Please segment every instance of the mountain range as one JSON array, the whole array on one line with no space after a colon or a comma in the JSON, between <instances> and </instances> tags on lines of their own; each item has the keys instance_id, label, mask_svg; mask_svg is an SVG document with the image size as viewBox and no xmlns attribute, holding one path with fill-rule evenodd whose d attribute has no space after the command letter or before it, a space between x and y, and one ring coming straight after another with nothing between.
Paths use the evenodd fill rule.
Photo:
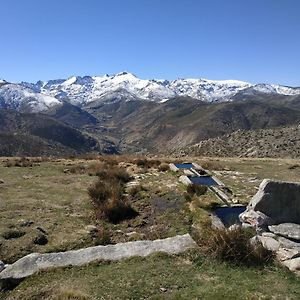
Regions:
<instances>
[{"instance_id":1,"label":"mountain range","mask_svg":"<svg viewBox=\"0 0 300 300\"><path fill-rule=\"evenodd\" d=\"M230 134L237 130L251 130L282 127L300 123L300 88L269 84L255 84L234 80L224 80L218 81L202 79L152 80L140 79L127 71L113 75L74 77L46 81L13 83L0 79L0 101L1 117L11 122L3 122L0 132L3 141L0 145L0 155L21 155L23 147L27 156L31 149L35 149L34 156L39 154L38 147L29 147L36 142L41 145L57 145L48 153L46 146L41 154L78 154L92 151L109 153L128 152L175 152L180 148L198 143L203 140ZM14 145L19 143L15 140L21 133L24 145L16 153ZM80 142L72 144L70 136L82 141L84 147L80 147ZM8 149L4 147L5 141L9 141L12 146ZM60 132L69 144L64 144L65 140L54 132ZM43 135L44 131L53 134ZM25 145L27 140L30 145Z\"/></svg>"}]
</instances>

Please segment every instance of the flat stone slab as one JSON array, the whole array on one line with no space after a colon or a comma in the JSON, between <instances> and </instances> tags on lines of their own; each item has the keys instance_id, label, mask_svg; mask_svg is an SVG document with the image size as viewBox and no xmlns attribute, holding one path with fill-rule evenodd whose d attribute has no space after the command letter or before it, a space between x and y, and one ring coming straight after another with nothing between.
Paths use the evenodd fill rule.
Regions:
<instances>
[{"instance_id":1,"label":"flat stone slab","mask_svg":"<svg viewBox=\"0 0 300 300\"><path fill-rule=\"evenodd\" d=\"M115 245L99 246L91 247L82 249L56 253L48 253L44 254L34 253L25 256L3 270L0 274L0 280L18 280L29 276L43 269L70 266L78 266L99 260L118 260L135 256L140 256L144 257L156 252L164 252L170 254L178 254L196 246L196 244L189 234L185 234L169 238L150 241L150 240L121 243Z\"/></svg>"},{"instance_id":2,"label":"flat stone slab","mask_svg":"<svg viewBox=\"0 0 300 300\"><path fill-rule=\"evenodd\" d=\"M288 238L295 240L300 241L300 224L288 223L281 223L283 224L268 226L268 229L275 234Z\"/></svg>"}]
</instances>

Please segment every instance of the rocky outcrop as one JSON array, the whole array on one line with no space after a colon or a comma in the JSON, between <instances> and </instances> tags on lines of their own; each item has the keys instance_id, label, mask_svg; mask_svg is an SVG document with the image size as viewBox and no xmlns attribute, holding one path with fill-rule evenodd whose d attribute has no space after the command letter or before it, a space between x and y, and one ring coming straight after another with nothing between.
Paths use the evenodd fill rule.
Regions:
<instances>
[{"instance_id":1,"label":"rocky outcrop","mask_svg":"<svg viewBox=\"0 0 300 300\"><path fill-rule=\"evenodd\" d=\"M300 184L287 182L272 181L264 179L260 186L258 192L252 198L245 212L240 215L240 220L245 223L249 224L257 229L258 235L252 240L260 243L267 249L273 251L276 255L277 260L292 271L300 273Z\"/></svg>"},{"instance_id":2,"label":"rocky outcrop","mask_svg":"<svg viewBox=\"0 0 300 300\"><path fill-rule=\"evenodd\" d=\"M83 249L56 253L49 253L45 254L33 253L22 258L6 268L0 273L0 280L3 281L18 280L29 276L43 269L67 266L77 266L100 260L117 260L134 256L145 256L157 252L165 252L169 254L175 254L183 252L188 249L196 246L196 244L189 234L158 240L150 241L140 241L121 243L115 245L99 246L91 247Z\"/></svg>"},{"instance_id":3,"label":"rocky outcrop","mask_svg":"<svg viewBox=\"0 0 300 300\"><path fill-rule=\"evenodd\" d=\"M284 223L296 223L300 224L300 184L288 182L272 181L273 180L264 179L260 185L258 191L251 200L245 212L239 216L242 222L248 222L249 214L258 214L257 217L252 218L252 222L261 226ZM264 214L263 218L260 217Z\"/></svg>"}]
</instances>

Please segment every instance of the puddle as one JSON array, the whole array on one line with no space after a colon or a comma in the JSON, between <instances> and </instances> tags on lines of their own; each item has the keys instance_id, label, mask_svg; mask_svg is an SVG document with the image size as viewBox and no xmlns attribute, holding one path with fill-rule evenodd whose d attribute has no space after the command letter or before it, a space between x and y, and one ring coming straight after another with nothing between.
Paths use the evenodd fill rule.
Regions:
<instances>
[{"instance_id":1,"label":"puddle","mask_svg":"<svg viewBox=\"0 0 300 300\"><path fill-rule=\"evenodd\" d=\"M214 212L216 215L222 222L226 227L228 227L234 224L241 224L240 220L239 219L239 214L240 214L245 211L246 207L247 206L235 206L233 207L220 207L215 209Z\"/></svg>"}]
</instances>

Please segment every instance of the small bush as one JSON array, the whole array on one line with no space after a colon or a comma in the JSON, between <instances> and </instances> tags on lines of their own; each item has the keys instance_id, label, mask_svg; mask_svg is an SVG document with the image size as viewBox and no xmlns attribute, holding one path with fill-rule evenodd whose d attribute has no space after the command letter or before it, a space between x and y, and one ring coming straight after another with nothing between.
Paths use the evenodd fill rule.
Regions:
<instances>
[{"instance_id":1,"label":"small bush","mask_svg":"<svg viewBox=\"0 0 300 300\"><path fill-rule=\"evenodd\" d=\"M164 163L162 164L158 167L158 169L159 171L164 172L168 171L169 169L169 165L165 163Z\"/></svg>"},{"instance_id":2,"label":"small bush","mask_svg":"<svg viewBox=\"0 0 300 300\"><path fill-rule=\"evenodd\" d=\"M19 238L25 235L25 232L17 230L12 229L7 231L2 234L2 237L7 240L12 239Z\"/></svg>"},{"instance_id":3,"label":"small bush","mask_svg":"<svg viewBox=\"0 0 300 300\"><path fill-rule=\"evenodd\" d=\"M153 159L149 160L145 158L143 159L138 159L133 162L139 167L142 168L146 168L146 169L154 167L152 168L158 168L160 166L161 162L160 160L155 160Z\"/></svg>"},{"instance_id":4,"label":"small bush","mask_svg":"<svg viewBox=\"0 0 300 300\"><path fill-rule=\"evenodd\" d=\"M4 162L4 166L7 167L33 167L33 160L32 162L29 158L21 157L23 158L15 159L10 159Z\"/></svg>"},{"instance_id":5,"label":"small bush","mask_svg":"<svg viewBox=\"0 0 300 300\"><path fill-rule=\"evenodd\" d=\"M133 178L125 171L127 170L117 167L111 167L113 168L108 168L101 170L95 174L100 178L98 179L107 180L116 180L122 183L126 183L130 181Z\"/></svg>"},{"instance_id":6,"label":"small bush","mask_svg":"<svg viewBox=\"0 0 300 300\"><path fill-rule=\"evenodd\" d=\"M187 186L187 193L191 195L197 194L195 195L200 196L206 194L208 188L206 187L208 186L200 185L191 184Z\"/></svg>"},{"instance_id":7,"label":"small bush","mask_svg":"<svg viewBox=\"0 0 300 300\"><path fill-rule=\"evenodd\" d=\"M228 229L215 229L210 231L206 238L200 239L200 246L209 254L218 259L231 262L236 264L257 265L263 265L272 261L274 256L272 252L266 249L260 244L254 244L250 242L251 234L239 226L230 230Z\"/></svg>"},{"instance_id":8,"label":"small bush","mask_svg":"<svg viewBox=\"0 0 300 300\"><path fill-rule=\"evenodd\" d=\"M96 244L99 245L105 245L112 244L112 243L109 230L103 227L101 227L97 232L96 240Z\"/></svg>"},{"instance_id":9,"label":"small bush","mask_svg":"<svg viewBox=\"0 0 300 300\"><path fill-rule=\"evenodd\" d=\"M142 185L135 185L137 186L133 186L128 190L128 194L134 197L138 195L140 192L145 191L146 191L146 188Z\"/></svg>"},{"instance_id":10,"label":"small bush","mask_svg":"<svg viewBox=\"0 0 300 300\"><path fill-rule=\"evenodd\" d=\"M110 199L117 199L122 198L123 190L120 184L120 183L115 180L106 181L102 180L99 179L95 184L88 189L88 193L94 204L94 205L99 206L104 205L104 203L108 201Z\"/></svg>"}]
</instances>

